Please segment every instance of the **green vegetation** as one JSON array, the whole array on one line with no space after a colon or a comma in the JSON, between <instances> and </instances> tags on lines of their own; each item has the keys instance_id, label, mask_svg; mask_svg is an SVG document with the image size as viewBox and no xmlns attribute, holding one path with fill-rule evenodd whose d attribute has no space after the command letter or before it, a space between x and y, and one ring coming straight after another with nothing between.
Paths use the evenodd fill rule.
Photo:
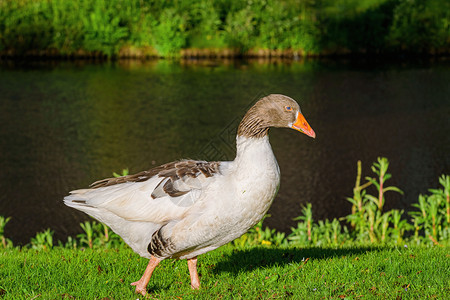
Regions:
<instances>
[{"instance_id":1,"label":"green vegetation","mask_svg":"<svg viewBox=\"0 0 450 300\"><path fill-rule=\"evenodd\" d=\"M265 245L310 247L315 246L321 247L389 245L393 246L414 245L439 246L450 245L450 175L442 175L439 179L440 188L429 190L431 195L419 195L418 202L411 205L416 209L409 212L410 221L405 218L403 210L393 209L385 213L384 208L387 192L403 193L399 188L386 185L391 176L388 172L389 161L380 156L371 168L376 177L365 176L366 182L361 185L362 170L361 161L357 165L357 176L352 197L346 198L352 204L352 213L339 219L313 221L312 205L308 202L301 210L302 214L293 220L298 221L297 227L291 227L291 233L287 235L267 227L263 228L263 220L241 237L232 242L233 246L240 249L248 247ZM103 224L95 221L80 223L83 232L75 238L69 237L66 243L58 242L58 246L72 249L85 248L117 249L127 247L120 237ZM30 247L37 250L48 250L53 248L53 231L48 229L43 232L37 233L36 237L31 240ZM0 217L0 248L13 248L13 243L4 237L4 228L9 218ZM113 173L117 177L127 175L129 169L124 169L121 174Z\"/></svg>"},{"instance_id":2,"label":"green vegetation","mask_svg":"<svg viewBox=\"0 0 450 300\"><path fill-rule=\"evenodd\" d=\"M450 2L443 0L303 0L299 1L285 0L244 1L234 0L206 1L82 0L1 0L0 5L0 52L4 55L22 55L136 57L157 56L166 57L181 56L227 56L234 55L285 56L361 53L392 53L401 52L435 54L450 52Z\"/></svg>"},{"instance_id":3,"label":"green vegetation","mask_svg":"<svg viewBox=\"0 0 450 300\"><path fill-rule=\"evenodd\" d=\"M262 221L240 238L221 248L201 256L199 270L203 287L198 292L190 289L187 267L184 261L162 261L150 283L151 298L165 298L206 299L228 297L243 299L261 298L266 299L291 297L300 299L319 298L404 298L408 299L427 298L445 298L450 292L450 282L447 275L450 269L450 256L447 251L450 241L450 176L441 176L439 180L441 188L431 189L429 195L420 195L417 203L412 205L417 209L410 212L411 224L404 217L403 211L398 210L384 211L384 204L390 192L402 193L399 188L386 185L391 176L388 172L389 161L385 158L378 158L371 168L376 177L365 177L366 182L361 184L362 163L358 162L357 175L353 196L348 199L352 206L352 213L344 218L314 222L311 203L304 206L296 228L288 235L268 228L263 229ZM5 299L28 298L40 299L69 298L95 299L106 297L110 298L137 299L133 289L128 284L138 279L145 268L147 261L132 252L115 233L111 232L108 227L95 221L81 223L83 233L55 246L51 229L37 234L26 247L15 247L4 235L4 228L9 219L0 216L0 295ZM122 175L128 174L128 170L123 170Z\"/></svg>"},{"instance_id":4,"label":"green vegetation","mask_svg":"<svg viewBox=\"0 0 450 300\"><path fill-rule=\"evenodd\" d=\"M186 261L164 260L156 270L149 284L149 299L319 299L342 298L355 299L362 296L366 299L421 299L430 298L445 299L450 292L448 273L450 262L448 249L440 247L307 247L302 249L295 247L256 247L240 249L227 245L201 256L199 260L199 272L202 283L201 289L197 291L191 290ZM149 260L140 257L129 249L87 249L81 251L57 247L52 250L38 252L28 248L0 250L0 296L4 299L143 299L135 294L130 283L140 278Z\"/></svg>"},{"instance_id":5,"label":"green vegetation","mask_svg":"<svg viewBox=\"0 0 450 300\"><path fill-rule=\"evenodd\" d=\"M0 216L0 248L11 248L13 245L12 241L4 236L4 229L7 223L9 222L10 218L11 217L6 218L2 216Z\"/></svg>"},{"instance_id":6,"label":"green vegetation","mask_svg":"<svg viewBox=\"0 0 450 300\"><path fill-rule=\"evenodd\" d=\"M357 166L357 177L352 197L346 198L352 205L352 213L344 218L314 222L311 203L302 208L302 215L293 220L299 221L296 228L291 228L292 233L285 237L284 233L279 233L268 228L263 229L262 221L245 235L233 242L235 246L244 245L278 245L313 246L372 245L396 245L400 246L406 243L416 245L450 245L450 175L442 175L439 179L442 189L430 189L430 195L419 195L419 202L412 205L420 210L410 211L411 224L404 217L404 211L395 209L385 212L383 209L387 192L403 193L399 188L385 185L392 175L387 172L389 164L387 158L378 158L377 162L373 164L372 170L377 177L366 177L367 182L361 185L361 161ZM347 224L342 223L345 219ZM372 187L372 191L368 189Z\"/></svg>"}]
</instances>

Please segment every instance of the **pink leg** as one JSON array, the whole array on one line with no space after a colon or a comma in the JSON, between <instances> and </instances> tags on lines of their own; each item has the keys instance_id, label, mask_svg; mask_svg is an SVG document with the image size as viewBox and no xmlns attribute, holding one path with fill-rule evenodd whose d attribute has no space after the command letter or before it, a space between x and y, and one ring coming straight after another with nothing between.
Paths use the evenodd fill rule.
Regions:
<instances>
[{"instance_id":1,"label":"pink leg","mask_svg":"<svg viewBox=\"0 0 450 300\"><path fill-rule=\"evenodd\" d=\"M150 259L145 271L141 278L137 281L130 284L133 286L136 286L135 292L145 296L146 292L146 289L152 274L154 270L161 260L153 256Z\"/></svg>"},{"instance_id":2,"label":"pink leg","mask_svg":"<svg viewBox=\"0 0 450 300\"><path fill-rule=\"evenodd\" d=\"M200 282L197 271L197 257L195 257L187 260L188 264L189 272L190 272L191 284L192 289L199 289L200 285Z\"/></svg>"}]
</instances>

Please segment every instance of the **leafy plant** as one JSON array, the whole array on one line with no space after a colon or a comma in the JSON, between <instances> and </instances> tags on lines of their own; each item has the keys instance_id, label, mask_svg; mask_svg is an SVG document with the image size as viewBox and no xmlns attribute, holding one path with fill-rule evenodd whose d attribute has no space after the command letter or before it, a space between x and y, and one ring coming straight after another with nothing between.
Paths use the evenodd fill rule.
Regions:
<instances>
[{"instance_id":1,"label":"leafy plant","mask_svg":"<svg viewBox=\"0 0 450 300\"><path fill-rule=\"evenodd\" d=\"M92 222L86 221L84 223L80 223L80 225L85 233L79 234L77 236L80 242L80 246L86 246L90 248L93 248L93 243L94 227L96 223L95 221Z\"/></svg>"},{"instance_id":2,"label":"leafy plant","mask_svg":"<svg viewBox=\"0 0 450 300\"><path fill-rule=\"evenodd\" d=\"M165 57L169 56L175 56L179 54L180 49L184 46L186 42L186 38L185 33L187 24L186 23L187 18L186 14L182 12L178 12L174 9L165 9L162 13L157 24L156 24L154 28L153 35L154 39L153 44L156 49L160 55Z\"/></svg>"},{"instance_id":3,"label":"leafy plant","mask_svg":"<svg viewBox=\"0 0 450 300\"><path fill-rule=\"evenodd\" d=\"M404 212L404 210L392 209L391 214L392 227L389 228L389 233L392 239L396 241L399 245L403 243L405 233L414 229L414 225L407 223L409 222L405 219L401 219Z\"/></svg>"},{"instance_id":4,"label":"leafy plant","mask_svg":"<svg viewBox=\"0 0 450 300\"><path fill-rule=\"evenodd\" d=\"M418 238L420 230L424 233L424 236L434 244L439 244L439 241L449 238L450 234L449 226L450 228L450 201L449 197L450 191L450 176L446 175L442 175L439 179L440 184L442 185L442 189L430 189L431 195L420 195L417 203L412 205L420 210L410 212L415 226L415 236Z\"/></svg>"},{"instance_id":5,"label":"leafy plant","mask_svg":"<svg viewBox=\"0 0 450 300\"><path fill-rule=\"evenodd\" d=\"M82 19L85 30L83 45L86 50L91 51L100 51L109 57L118 54L118 52L123 43L123 41L129 34L129 29L121 24L121 17L115 14L114 1L99 0L95 2L95 4L90 12L82 17Z\"/></svg>"},{"instance_id":6,"label":"leafy plant","mask_svg":"<svg viewBox=\"0 0 450 300\"><path fill-rule=\"evenodd\" d=\"M100 247L109 248L118 248L123 246L123 242L118 235L110 231L110 230L105 224L94 221L86 221L80 224L84 232L77 235L80 247L96 248ZM71 246L71 244L68 245Z\"/></svg>"},{"instance_id":7,"label":"leafy plant","mask_svg":"<svg viewBox=\"0 0 450 300\"><path fill-rule=\"evenodd\" d=\"M383 208L385 204L385 193L389 191L397 192L403 194L401 190L394 186L386 186L386 181L391 178L391 174L387 173L389 163L386 158L379 157L376 162L372 165L371 169L377 176L376 178L366 177L367 182L362 185L360 184L361 172L361 162L358 160L357 169L357 178L353 192L353 198L346 198L352 205L352 213L344 218L350 223L354 231L357 239L361 242L368 242L372 243L379 242L385 243L389 239L388 234L395 233L397 240L401 240L405 232L411 228L400 222L398 211L394 216L392 212L383 212ZM369 194L366 189L370 186L376 187L377 192L377 196ZM388 231L390 224L394 220L399 227L395 231Z\"/></svg>"},{"instance_id":8,"label":"leafy plant","mask_svg":"<svg viewBox=\"0 0 450 300\"><path fill-rule=\"evenodd\" d=\"M255 35L256 29L256 23L254 15L255 12L250 7L246 7L241 10L237 11L232 11L227 15L225 25L224 23L225 39L229 47L237 49L242 53L246 52L254 46L253 39Z\"/></svg>"},{"instance_id":9,"label":"leafy plant","mask_svg":"<svg viewBox=\"0 0 450 300\"><path fill-rule=\"evenodd\" d=\"M352 205L352 213L344 218L348 221L353 229L357 231L357 234L362 240L366 234L366 211L365 207L367 204L366 191L365 189L373 183L369 181L362 185L360 184L361 180L362 167L361 166L361 161L357 161L357 175L355 185L353 189L353 198L348 197L347 199Z\"/></svg>"},{"instance_id":10,"label":"leafy plant","mask_svg":"<svg viewBox=\"0 0 450 300\"><path fill-rule=\"evenodd\" d=\"M232 242L235 247L242 248L253 246L264 245L268 246L272 245L277 246L287 246L288 242L285 237L285 233L278 232L274 229L267 227L263 230L263 222L265 218L270 217L268 214L245 234Z\"/></svg>"},{"instance_id":11,"label":"leafy plant","mask_svg":"<svg viewBox=\"0 0 450 300\"><path fill-rule=\"evenodd\" d=\"M416 49L412 52L426 52L430 53L448 48L450 43L449 35L450 5L449 1L431 0L400 0L393 10L393 22L387 39L391 47L396 49L403 48Z\"/></svg>"},{"instance_id":12,"label":"leafy plant","mask_svg":"<svg viewBox=\"0 0 450 300\"><path fill-rule=\"evenodd\" d=\"M376 204L379 211L381 212L385 203L385 199L384 194L389 191L394 191L403 194L403 193L399 188L392 186L386 187L385 184L386 181L391 178L391 174L387 173L387 171L389 164L387 158L380 157L376 160L379 162L374 163L372 167L371 166L372 171L378 175L377 179L369 177L365 178L374 185L375 185L378 191L378 199L369 194L365 195L368 199Z\"/></svg>"},{"instance_id":13,"label":"leafy plant","mask_svg":"<svg viewBox=\"0 0 450 300\"><path fill-rule=\"evenodd\" d=\"M347 227L341 225L338 219L334 218L331 222L327 219L324 221L320 220L318 223L313 225L312 244L315 246L338 246L347 242L350 237L348 232Z\"/></svg>"},{"instance_id":14,"label":"leafy plant","mask_svg":"<svg viewBox=\"0 0 450 300\"><path fill-rule=\"evenodd\" d=\"M129 175L129 171L127 167L126 169L123 169L121 174L119 174L115 172L113 172L113 176L117 178L118 177L126 176Z\"/></svg>"},{"instance_id":15,"label":"leafy plant","mask_svg":"<svg viewBox=\"0 0 450 300\"><path fill-rule=\"evenodd\" d=\"M58 241L58 246L64 248L68 248L77 249L78 244L76 239L75 239L70 236L69 236L66 243L61 242L63 241Z\"/></svg>"},{"instance_id":16,"label":"leafy plant","mask_svg":"<svg viewBox=\"0 0 450 300\"><path fill-rule=\"evenodd\" d=\"M442 189L430 189L429 191L433 194L440 198L441 206L441 212L445 217L445 227L447 231L450 226L450 176L448 175L443 175L439 178L439 182L442 186Z\"/></svg>"},{"instance_id":17,"label":"leafy plant","mask_svg":"<svg viewBox=\"0 0 450 300\"><path fill-rule=\"evenodd\" d=\"M296 221L302 221L297 223L297 228L291 228L292 233L288 237L289 241L295 244L306 245L312 241L312 232L313 222L312 211L312 207L311 203L307 203L306 206L302 206L302 215L299 216L293 219Z\"/></svg>"},{"instance_id":18,"label":"leafy plant","mask_svg":"<svg viewBox=\"0 0 450 300\"><path fill-rule=\"evenodd\" d=\"M37 233L35 237L31 239L31 248L39 251L43 250L47 251L52 249L53 247L53 236L54 232L49 229L47 229L43 232L41 232Z\"/></svg>"},{"instance_id":19,"label":"leafy plant","mask_svg":"<svg viewBox=\"0 0 450 300\"><path fill-rule=\"evenodd\" d=\"M10 220L11 219L10 217L6 218L2 216L0 216L0 247L3 248L11 248L13 245L12 241L4 236L4 229L6 225Z\"/></svg>"}]
</instances>

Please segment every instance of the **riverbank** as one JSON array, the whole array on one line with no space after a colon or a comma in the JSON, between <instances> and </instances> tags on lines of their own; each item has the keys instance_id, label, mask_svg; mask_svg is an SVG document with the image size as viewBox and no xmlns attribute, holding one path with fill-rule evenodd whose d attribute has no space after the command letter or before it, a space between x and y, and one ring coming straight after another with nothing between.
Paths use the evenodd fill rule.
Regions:
<instances>
[{"instance_id":1,"label":"riverbank","mask_svg":"<svg viewBox=\"0 0 450 300\"><path fill-rule=\"evenodd\" d=\"M450 265L448 250L450 202L449 194L450 176L442 176L439 180L443 188L430 190L431 195L419 197L418 204L412 205L421 210L410 213L414 226L401 218L404 211L394 210L382 213L384 202L372 195L365 193L369 183L379 187L379 196L389 191L401 192L397 187L382 185L391 177L387 170L387 160L380 158L374 168L380 179L368 178L368 182L361 184L360 164L353 197L347 200L353 204L352 214L345 218L354 230L350 231L336 219L314 222L310 203L303 208L301 217L296 218L299 222L288 237L282 233L262 227L262 221L243 236L224 246L199 257L199 272L203 288L197 291L190 289L188 272L184 261L164 260L157 269L149 285L150 297L196 299L229 298L249 299L258 298L357 298L361 297L374 298L444 298L450 292L446 275ZM34 299L77 298L85 299L106 298L137 299L133 288L128 284L138 279L148 260L137 255L114 233L101 223L87 222L80 224L84 232L64 242L58 241L58 247L53 238L53 231L49 229L36 235L28 246L18 247L3 235L5 226L10 219L0 217L0 296L5 299L30 298ZM414 230L413 236L404 238L404 232Z\"/></svg>"},{"instance_id":2,"label":"riverbank","mask_svg":"<svg viewBox=\"0 0 450 300\"><path fill-rule=\"evenodd\" d=\"M127 47L119 50L117 55L109 56L100 51L89 52L82 50L67 54L60 53L56 50L31 50L19 53L12 51L0 51L0 60L80 60L98 60L102 61L111 60L152 60L169 58L187 60L194 59L203 60L218 59L225 62L228 59L243 59L250 60L254 59L261 60L265 63L282 59L285 63L290 60L313 59L344 59L348 58L355 59L396 60L400 59L404 60L420 58L427 59L437 59L450 57L450 50L444 49L438 51L422 52L424 53L404 52L380 53L377 54L364 52L354 53L347 50L339 50L317 54L309 54L302 51L287 50L253 49L243 53L236 49L201 49L195 48L185 49L181 49L178 54L168 57L159 55L155 49L147 48L131 48Z\"/></svg>"},{"instance_id":3,"label":"riverbank","mask_svg":"<svg viewBox=\"0 0 450 300\"><path fill-rule=\"evenodd\" d=\"M103 58L204 57L307 57L311 56L397 54L443 55L450 53L450 34L448 22L450 18L450 3L440 0L422 1L386 0L298 2L284 1L223 1L211 3L207 1L159 2L149 3L137 0L119 0L103 1L85 0L79 1L57 0L22 0L18 1L1 1L0 6L0 57Z\"/></svg>"}]
</instances>

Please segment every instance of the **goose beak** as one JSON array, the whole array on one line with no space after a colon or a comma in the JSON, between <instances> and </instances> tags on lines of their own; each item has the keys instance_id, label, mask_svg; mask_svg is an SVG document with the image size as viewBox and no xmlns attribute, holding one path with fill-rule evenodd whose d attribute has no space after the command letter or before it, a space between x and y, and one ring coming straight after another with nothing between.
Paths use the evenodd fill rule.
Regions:
<instances>
[{"instance_id":1,"label":"goose beak","mask_svg":"<svg viewBox=\"0 0 450 300\"><path fill-rule=\"evenodd\" d=\"M305 134L313 138L317 137L314 131L310 126L304 117L301 113L297 112L297 116L296 121L290 127Z\"/></svg>"}]
</instances>

